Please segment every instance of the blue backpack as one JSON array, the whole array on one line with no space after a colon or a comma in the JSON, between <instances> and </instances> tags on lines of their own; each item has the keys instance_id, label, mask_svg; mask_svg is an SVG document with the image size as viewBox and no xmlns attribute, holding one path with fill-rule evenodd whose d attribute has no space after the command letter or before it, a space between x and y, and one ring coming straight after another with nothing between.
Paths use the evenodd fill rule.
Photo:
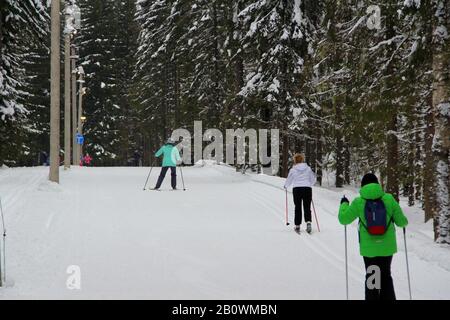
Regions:
<instances>
[{"instance_id":1,"label":"blue backpack","mask_svg":"<svg viewBox=\"0 0 450 320\"><path fill-rule=\"evenodd\" d=\"M374 200L366 200L365 211L365 217L367 225L361 222L366 229L370 235L384 235L387 231L392 221L392 217L388 223L387 218L387 211L384 203L381 198Z\"/></svg>"}]
</instances>

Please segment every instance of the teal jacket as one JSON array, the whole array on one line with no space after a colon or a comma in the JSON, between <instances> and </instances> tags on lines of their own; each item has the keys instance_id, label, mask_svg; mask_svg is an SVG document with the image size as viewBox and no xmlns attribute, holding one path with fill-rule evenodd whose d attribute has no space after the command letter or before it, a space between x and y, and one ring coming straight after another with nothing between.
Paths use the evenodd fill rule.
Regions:
<instances>
[{"instance_id":1,"label":"teal jacket","mask_svg":"<svg viewBox=\"0 0 450 320\"><path fill-rule=\"evenodd\" d=\"M398 203L391 194L385 193L379 184L373 183L365 186L360 190L360 197L356 198L351 204L345 203L341 204L338 217L341 224L346 225L350 224L355 220L359 218L364 225L367 225L365 217L365 208L366 200L373 200L381 198L385 205L387 212L387 221L393 221L384 235L375 236L368 233L365 227L360 225L359 229L360 245L360 254L365 257L391 256L397 252L397 247L395 225L399 227L404 227L409 223Z\"/></svg>"},{"instance_id":2,"label":"teal jacket","mask_svg":"<svg viewBox=\"0 0 450 320\"><path fill-rule=\"evenodd\" d=\"M180 154L178 150L174 145L170 144L167 144L163 146L156 152L155 156L157 157L161 157L159 156L163 155L163 162L162 166L165 167L174 167L177 165L177 161L181 160Z\"/></svg>"}]
</instances>

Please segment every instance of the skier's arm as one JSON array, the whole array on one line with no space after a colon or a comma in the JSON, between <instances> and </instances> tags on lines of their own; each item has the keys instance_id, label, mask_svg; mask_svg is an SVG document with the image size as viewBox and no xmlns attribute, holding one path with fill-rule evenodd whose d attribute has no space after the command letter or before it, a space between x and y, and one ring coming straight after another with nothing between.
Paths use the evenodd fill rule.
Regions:
<instances>
[{"instance_id":1,"label":"skier's arm","mask_svg":"<svg viewBox=\"0 0 450 320\"><path fill-rule=\"evenodd\" d=\"M351 205L347 202L343 202L340 206L338 218L340 223L343 225L347 225L352 223L353 221L359 217L359 213L357 211L357 202L361 200L357 198L353 201Z\"/></svg>"},{"instance_id":2,"label":"skier's arm","mask_svg":"<svg viewBox=\"0 0 450 320\"><path fill-rule=\"evenodd\" d=\"M399 204L391 194L390 196L392 197L393 209L393 215L394 221L397 226L402 228L407 226L408 224L408 220L406 216L404 214Z\"/></svg>"},{"instance_id":3,"label":"skier's arm","mask_svg":"<svg viewBox=\"0 0 450 320\"><path fill-rule=\"evenodd\" d=\"M293 176L293 170L290 170L287 178L285 182L284 187L285 189L289 188L292 184Z\"/></svg>"},{"instance_id":4,"label":"skier's arm","mask_svg":"<svg viewBox=\"0 0 450 320\"><path fill-rule=\"evenodd\" d=\"M180 161L181 159L181 158L178 148L175 147L174 150L175 148L175 153L176 161Z\"/></svg>"},{"instance_id":5,"label":"skier's arm","mask_svg":"<svg viewBox=\"0 0 450 320\"><path fill-rule=\"evenodd\" d=\"M155 153L155 157L160 157L161 156L163 152L163 148L162 147Z\"/></svg>"}]
</instances>

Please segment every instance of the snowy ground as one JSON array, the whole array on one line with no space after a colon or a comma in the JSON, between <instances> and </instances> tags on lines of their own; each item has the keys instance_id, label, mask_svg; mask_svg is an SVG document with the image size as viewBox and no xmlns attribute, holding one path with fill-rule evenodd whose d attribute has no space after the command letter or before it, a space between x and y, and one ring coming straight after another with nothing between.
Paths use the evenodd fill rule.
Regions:
<instances>
[{"instance_id":1,"label":"snowy ground","mask_svg":"<svg viewBox=\"0 0 450 320\"><path fill-rule=\"evenodd\" d=\"M159 192L141 190L149 168L73 168L69 171L61 171L61 186L47 183L48 168L0 169L0 193L6 218L7 232L7 281L10 287L0 288L0 299L48 298L69 299L110 299L114 298L153 299L345 299L344 246L344 228L337 223L337 209L343 190L315 188L314 195L321 231L309 236L305 233L300 236L284 225L284 194L282 190L283 179L260 175L241 175L227 166L208 166L183 168L188 191L168 191L168 178L164 185L167 191ZM432 240L431 226L422 224L422 214L418 208L405 208L411 223L408 233L413 294L416 299L450 299L450 249L435 245ZM358 253L356 225L349 227L350 298L363 299L363 263ZM408 299L405 257L401 230L398 230L399 253L394 257L393 272L398 299ZM81 290L70 290L66 288L67 267L75 264L81 268ZM346 196L354 198L356 190L345 190ZM157 173L154 169L151 181L153 186ZM293 203L290 209L292 221Z\"/></svg>"}]
</instances>

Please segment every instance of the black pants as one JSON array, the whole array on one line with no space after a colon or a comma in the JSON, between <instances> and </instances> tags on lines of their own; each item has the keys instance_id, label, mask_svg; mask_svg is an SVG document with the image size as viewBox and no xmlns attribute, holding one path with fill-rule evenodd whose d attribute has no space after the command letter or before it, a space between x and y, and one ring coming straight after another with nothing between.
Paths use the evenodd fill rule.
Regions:
<instances>
[{"instance_id":1,"label":"black pants","mask_svg":"<svg viewBox=\"0 0 450 320\"><path fill-rule=\"evenodd\" d=\"M312 188L308 187L297 187L293 189L293 193L295 208L295 225L301 225L302 221L302 203L306 222L312 222L311 215L312 190Z\"/></svg>"},{"instance_id":2,"label":"black pants","mask_svg":"<svg viewBox=\"0 0 450 320\"><path fill-rule=\"evenodd\" d=\"M176 187L176 167L162 167L162 169L157 182L155 189L159 189L160 188L162 184L166 174L169 168L171 169L171 185L174 190Z\"/></svg>"},{"instance_id":3,"label":"black pants","mask_svg":"<svg viewBox=\"0 0 450 320\"><path fill-rule=\"evenodd\" d=\"M374 257L372 258L364 257L364 261L366 270L365 293L365 300L396 300L392 276L391 275L391 265L393 257L389 256L387 257ZM369 275L367 271L369 266L378 266L381 274L380 289L368 289L368 281L369 277L374 275L373 269Z\"/></svg>"}]
</instances>

